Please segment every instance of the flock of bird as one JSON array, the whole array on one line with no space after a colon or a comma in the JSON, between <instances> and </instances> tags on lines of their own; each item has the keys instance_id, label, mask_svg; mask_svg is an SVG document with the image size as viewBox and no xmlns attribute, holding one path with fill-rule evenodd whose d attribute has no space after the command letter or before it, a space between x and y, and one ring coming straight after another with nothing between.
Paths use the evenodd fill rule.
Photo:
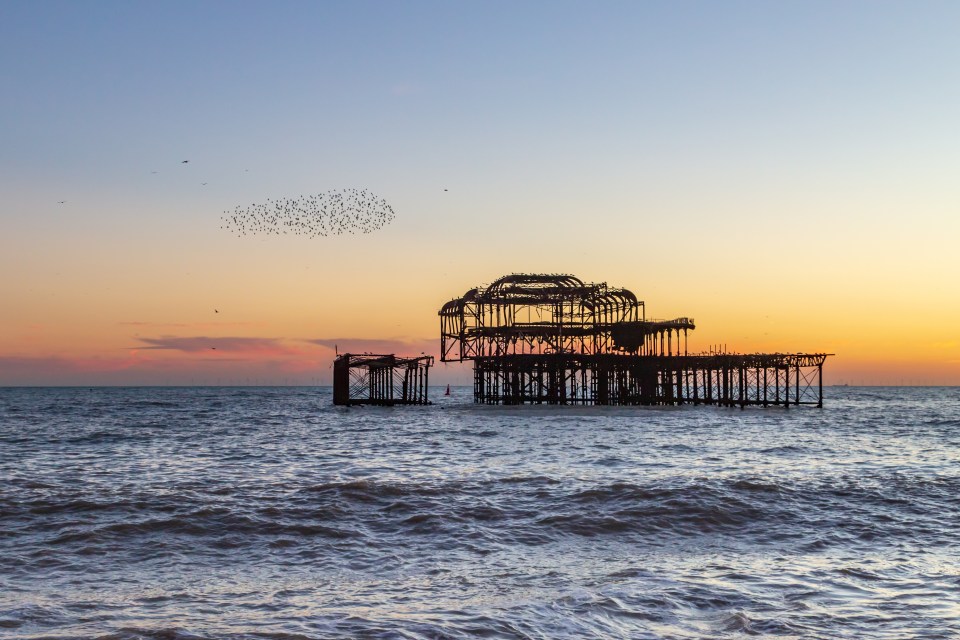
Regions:
<instances>
[{"instance_id":1,"label":"flock of bird","mask_svg":"<svg viewBox=\"0 0 960 640\"><path fill-rule=\"evenodd\" d=\"M295 235L311 237L351 234L367 234L378 230L393 221L395 214L391 206L382 198L365 189L345 189L316 195L302 195L297 197L274 200L269 199L264 203L235 208L224 212L221 227L238 236L257 235ZM190 159L180 161L181 166L189 164ZM67 200L58 200L59 205L65 204ZM206 186L208 182L202 182L200 186ZM159 173L153 169L152 174Z\"/></svg>"},{"instance_id":2,"label":"flock of bird","mask_svg":"<svg viewBox=\"0 0 960 640\"><path fill-rule=\"evenodd\" d=\"M311 237L361 233L366 234L378 230L393 220L395 216L393 209L385 200L364 189L346 189L317 195L302 195L297 197L274 200L268 199L266 203L256 204L224 212L222 228L238 236L259 235L296 235Z\"/></svg>"}]
</instances>

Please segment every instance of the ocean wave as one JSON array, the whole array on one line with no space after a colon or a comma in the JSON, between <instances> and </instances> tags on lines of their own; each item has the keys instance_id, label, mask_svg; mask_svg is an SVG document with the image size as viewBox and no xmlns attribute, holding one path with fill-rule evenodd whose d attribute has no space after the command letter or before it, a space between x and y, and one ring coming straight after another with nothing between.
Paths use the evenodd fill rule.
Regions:
<instances>
[{"instance_id":1,"label":"ocean wave","mask_svg":"<svg viewBox=\"0 0 960 640\"><path fill-rule=\"evenodd\" d=\"M881 402L845 391L824 409L742 412L700 407L669 410L497 410L469 405L403 410L340 411L311 392L271 390L0 390L0 576L0 634L21 638L375 638L774 637L951 637L960 633L954 610L960 587L955 568L960 497L954 398L930 391L870 391L894 398Z\"/></svg>"},{"instance_id":2,"label":"ocean wave","mask_svg":"<svg viewBox=\"0 0 960 640\"><path fill-rule=\"evenodd\" d=\"M628 538L660 533L686 537L722 532L749 537L758 542L803 539L812 546L837 541L829 537L810 535L809 528L841 534L846 541L884 538L946 540L952 535L947 518L928 513L930 503L960 504L960 479L907 477L891 474L869 480L842 476L834 481L789 482L754 476L731 477L720 480L704 478L680 484L613 482L582 486L539 475L472 480L423 481L351 480L311 484L281 495L194 488L188 491L100 496L72 493L19 501L0 493L0 520L19 524L5 535L37 537L52 546L95 544L153 536L210 540L222 545L222 535L239 536L236 545L259 544L259 538L323 538L362 541L367 535L392 537L405 534L442 536L475 533L490 539L534 540L538 544L558 536L618 536Z\"/></svg>"},{"instance_id":3,"label":"ocean wave","mask_svg":"<svg viewBox=\"0 0 960 640\"><path fill-rule=\"evenodd\" d=\"M185 536L197 539L202 538L215 546L221 544L223 536L239 536L236 540L238 546L249 544L251 536L288 537L321 537L337 539L357 538L363 536L359 531L336 527L329 523L310 522L306 521L262 520L242 514L223 511L205 510L168 518L154 518L132 522L126 521L96 526L68 527L65 531L45 541L48 545L85 544L135 539L146 537L157 537L170 540L171 536Z\"/></svg>"}]
</instances>

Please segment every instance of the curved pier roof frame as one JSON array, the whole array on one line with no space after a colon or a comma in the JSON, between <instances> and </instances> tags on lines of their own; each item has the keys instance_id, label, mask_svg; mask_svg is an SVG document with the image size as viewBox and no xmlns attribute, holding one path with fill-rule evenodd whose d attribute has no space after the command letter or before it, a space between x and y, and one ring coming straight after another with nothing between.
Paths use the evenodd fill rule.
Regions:
<instances>
[{"instance_id":1,"label":"curved pier roof frame","mask_svg":"<svg viewBox=\"0 0 960 640\"><path fill-rule=\"evenodd\" d=\"M654 321L646 318L645 303L628 289L610 287L605 283L587 283L572 274L529 274L515 273L498 278L488 285L472 288L463 295L444 304L438 314L441 318L441 361L460 361L479 357L537 353L599 354L604 353L649 353L663 351L664 345L654 345L652 338L675 333L677 350L680 344L680 335L695 327L691 318L680 318L670 321Z\"/></svg>"},{"instance_id":2,"label":"curved pier roof frame","mask_svg":"<svg viewBox=\"0 0 960 640\"><path fill-rule=\"evenodd\" d=\"M472 288L459 298L452 299L441 308L440 315L460 310L467 303L499 304L547 304L559 301L581 300L590 305L598 304L631 303L641 308L645 304L627 289L611 288L605 283L585 283L575 276L568 274L511 274L497 279L488 285Z\"/></svg>"}]
</instances>

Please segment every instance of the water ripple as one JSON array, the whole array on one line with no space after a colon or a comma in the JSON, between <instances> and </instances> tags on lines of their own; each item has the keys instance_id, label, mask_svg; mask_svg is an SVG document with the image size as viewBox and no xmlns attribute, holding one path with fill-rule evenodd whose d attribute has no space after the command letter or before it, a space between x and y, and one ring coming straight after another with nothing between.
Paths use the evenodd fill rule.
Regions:
<instances>
[{"instance_id":1,"label":"water ripple","mask_svg":"<svg viewBox=\"0 0 960 640\"><path fill-rule=\"evenodd\" d=\"M610 637L945 638L960 635L960 539L955 525L960 519L960 398L956 389L834 389L823 410L728 410L709 407L609 408L478 407L442 397L434 407L346 410L329 405L329 389L0 389L0 632L23 638L549 638Z\"/></svg>"}]
</instances>

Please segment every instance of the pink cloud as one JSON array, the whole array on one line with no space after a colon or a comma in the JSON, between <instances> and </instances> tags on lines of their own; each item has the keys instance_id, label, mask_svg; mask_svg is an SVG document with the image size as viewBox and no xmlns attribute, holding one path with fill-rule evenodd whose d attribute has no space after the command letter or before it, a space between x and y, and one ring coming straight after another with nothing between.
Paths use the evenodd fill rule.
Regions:
<instances>
[{"instance_id":1,"label":"pink cloud","mask_svg":"<svg viewBox=\"0 0 960 640\"><path fill-rule=\"evenodd\" d=\"M96 384L108 381L115 384L123 381L129 371L139 368L145 361L136 351L132 351L124 358L78 357L74 358L54 356L25 357L21 356L0 356L0 384L55 385L88 384L87 379Z\"/></svg>"},{"instance_id":2,"label":"pink cloud","mask_svg":"<svg viewBox=\"0 0 960 640\"><path fill-rule=\"evenodd\" d=\"M71 386L75 385L88 386L186 385L305 384L331 384L329 362L313 359L260 357L259 353L248 358L212 357L176 354L170 357L145 358L142 352L128 357L67 357L49 356L27 357L0 357L0 386Z\"/></svg>"},{"instance_id":3,"label":"pink cloud","mask_svg":"<svg viewBox=\"0 0 960 640\"><path fill-rule=\"evenodd\" d=\"M382 352L403 355L436 354L439 342L434 339L413 339L321 338L309 340L288 340L266 337L161 336L136 338L140 345L112 351L104 355L70 355L0 356L0 385L80 385L84 386L111 385L158 385L331 384L335 344L341 353ZM472 379L469 367L438 363L436 373L431 373L431 382L462 384Z\"/></svg>"}]
</instances>

